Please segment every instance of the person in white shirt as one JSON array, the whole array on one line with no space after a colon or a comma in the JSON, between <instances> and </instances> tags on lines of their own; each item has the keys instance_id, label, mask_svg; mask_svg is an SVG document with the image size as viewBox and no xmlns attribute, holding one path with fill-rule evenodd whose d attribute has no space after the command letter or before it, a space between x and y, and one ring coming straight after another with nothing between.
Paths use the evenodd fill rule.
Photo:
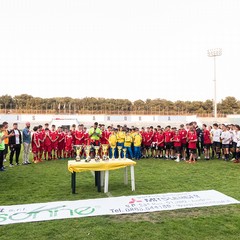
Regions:
<instances>
[{"instance_id":1,"label":"person in white shirt","mask_svg":"<svg viewBox=\"0 0 240 240\"><path fill-rule=\"evenodd\" d=\"M212 131L211 129L212 141L213 141L212 146L212 155L213 159L216 153L218 159L220 159L221 151L221 139L220 139L222 131L219 127L217 123L214 123L213 126Z\"/></svg>"},{"instance_id":2,"label":"person in white shirt","mask_svg":"<svg viewBox=\"0 0 240 240\"><path fill-rule=\"evenodd\" d=\"M236 132L236 136L235 134L237 142L236 151L236 158L235 156L236 160L235 158L234 163L240 163L240 126L238 125L235 126Z\"/></svg>"},{"instance_id":3,"label":"person in white shirt","mask_svg":"<svg viewBox=\"0 0 240 240\"><path fill-rule=\"evenodd\" d=\"M229 159L229 146L232 140L231 133L229 132L229 128L224 124L222 124L222 131L223 131L221 135L222 144L223 152L225 157L225 161L228 161Z\"/></svg>"}]
</instances>

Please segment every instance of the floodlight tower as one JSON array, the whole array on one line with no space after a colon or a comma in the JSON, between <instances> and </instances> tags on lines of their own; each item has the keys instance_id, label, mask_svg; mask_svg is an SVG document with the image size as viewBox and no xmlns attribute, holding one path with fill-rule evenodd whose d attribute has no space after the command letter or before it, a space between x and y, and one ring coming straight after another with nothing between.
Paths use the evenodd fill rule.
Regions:
<instances>
[{"instance_id":1,"label":"floodlight tower","mask_svg":"<svg viewBox=\"0 0 240 240\"><path fill-rule=\"evenodd\" d=\"M214 109L214 118L217 118L217 97L216 76L216 57L217 57L222 55L222 49L220 48L216 48L214 49L209 49L208 52L208 57L213 57L214 61L214 81L213 79L214 83L214 101L213 105Z\"/></svg>"}]
</instances>

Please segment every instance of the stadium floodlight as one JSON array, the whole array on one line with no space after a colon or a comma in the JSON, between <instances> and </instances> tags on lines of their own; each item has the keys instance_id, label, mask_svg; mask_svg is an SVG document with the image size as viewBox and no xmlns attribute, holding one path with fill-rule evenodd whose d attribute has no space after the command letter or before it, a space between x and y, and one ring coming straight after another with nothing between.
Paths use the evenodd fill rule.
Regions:
<instances>
[{"instance_id":1,"label":"stadium floodlight","mask_svg":"<svg viewBox=\"0 0 240 240\"><path fill-rule=\"evenodd\" d=\"M214 61L214 81L213 79L214 83L214 101L213 105L214 109L214 117L217 118L217 94L216 77L216 57L221 56L222 54L222 49L220 48L216 48L214 49L210 49L207 51L208 55L208 57L213 57Z\"/></svg>"}]
</instances>

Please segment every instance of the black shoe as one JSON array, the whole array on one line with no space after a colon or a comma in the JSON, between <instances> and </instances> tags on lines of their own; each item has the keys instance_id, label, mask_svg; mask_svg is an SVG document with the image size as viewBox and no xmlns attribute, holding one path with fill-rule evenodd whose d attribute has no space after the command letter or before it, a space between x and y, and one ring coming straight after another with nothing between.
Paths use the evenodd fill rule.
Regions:
<instances>
[{"instance_id":1,"label":"black shoe","mask_svg":"<svg viewBox=\"0 0 240 240\"><path fill-rule=\"evenodd\" d=\"M0 171L5 171L4 167L2 167L1 169L0 167Z\"/></svg>"}]
</instances>

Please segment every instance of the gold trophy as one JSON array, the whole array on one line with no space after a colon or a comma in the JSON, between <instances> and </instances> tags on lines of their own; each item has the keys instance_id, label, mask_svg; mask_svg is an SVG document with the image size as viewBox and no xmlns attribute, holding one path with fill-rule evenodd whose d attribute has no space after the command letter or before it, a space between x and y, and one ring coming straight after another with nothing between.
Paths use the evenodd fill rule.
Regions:
<instances>
[{"instance_id":1,"label":"gold trophy","mask_svg":"<svg viewBox=\"0 0 240 240\"><path fill-rule=\"evenodd\" d=\"M121 154L122 146L118 146L117 149L118 147L118 158L120 161L121 157Z\"/></svg>"},{"instance_id":2,"label":"gold trophy","mask_svg":"<svg viewBox=\"0 0 240 240\"><path fill-rule=\"evenodd\" d=\"M82 145L74 145L74 147L76 151L76 161L79 162L80 160L80 154L82 150Z\"/></svg>"},{"instance_id":3,"label":"gold trophy","mask_svg":"<svg viewBox=\"0 0 240 240\"><path fill-rule=\"evenodd\" d=\"M100 157L98 153L100 147L98 146L94 146L95 152L95 161L98 162L100 161Z\"/></svg>"},{"instance_id":4,"label":"gold trophy","mask_svg":"<svg viewBox=\"0 0 240 240\"><path fill-rule=\"evenodd\" d=\"M85 162L87 162L91 161L91 157L88 155L90 155L90 151L91 147L92 146L88 145L85 147L86 157Z\"/></svg>"},{"instance_id":5,"label":"gold trophy","mask_svg":"<svg viewBox=\"0 0 240 240\"><path fill-rule=\"evenodd\" d=\"M107 156L108 144L102 144L103 153L103 157L102 158L104 161L109 160L109 157Z\"/></svg>"},{"instance_id":6,"label":"gold trophy","mask_svg":"<svg viewBox=\"0 0 240 240\"><path fill-rule=\"evenodd\" d=\"M124 158L125 161L126 159L126 155L127 149L125 147L123 150Z\"/></svg>"},{"instance_id":7,"label":"gold trophy","mask_svg":"<svg viewBox=\"0 0 240 240\"><path fill-rule=\"evenodd\" d=\"M111 147L112 154L112 158L110 159L115 160L115 147Z\"/></svg>"}]
</instances>

